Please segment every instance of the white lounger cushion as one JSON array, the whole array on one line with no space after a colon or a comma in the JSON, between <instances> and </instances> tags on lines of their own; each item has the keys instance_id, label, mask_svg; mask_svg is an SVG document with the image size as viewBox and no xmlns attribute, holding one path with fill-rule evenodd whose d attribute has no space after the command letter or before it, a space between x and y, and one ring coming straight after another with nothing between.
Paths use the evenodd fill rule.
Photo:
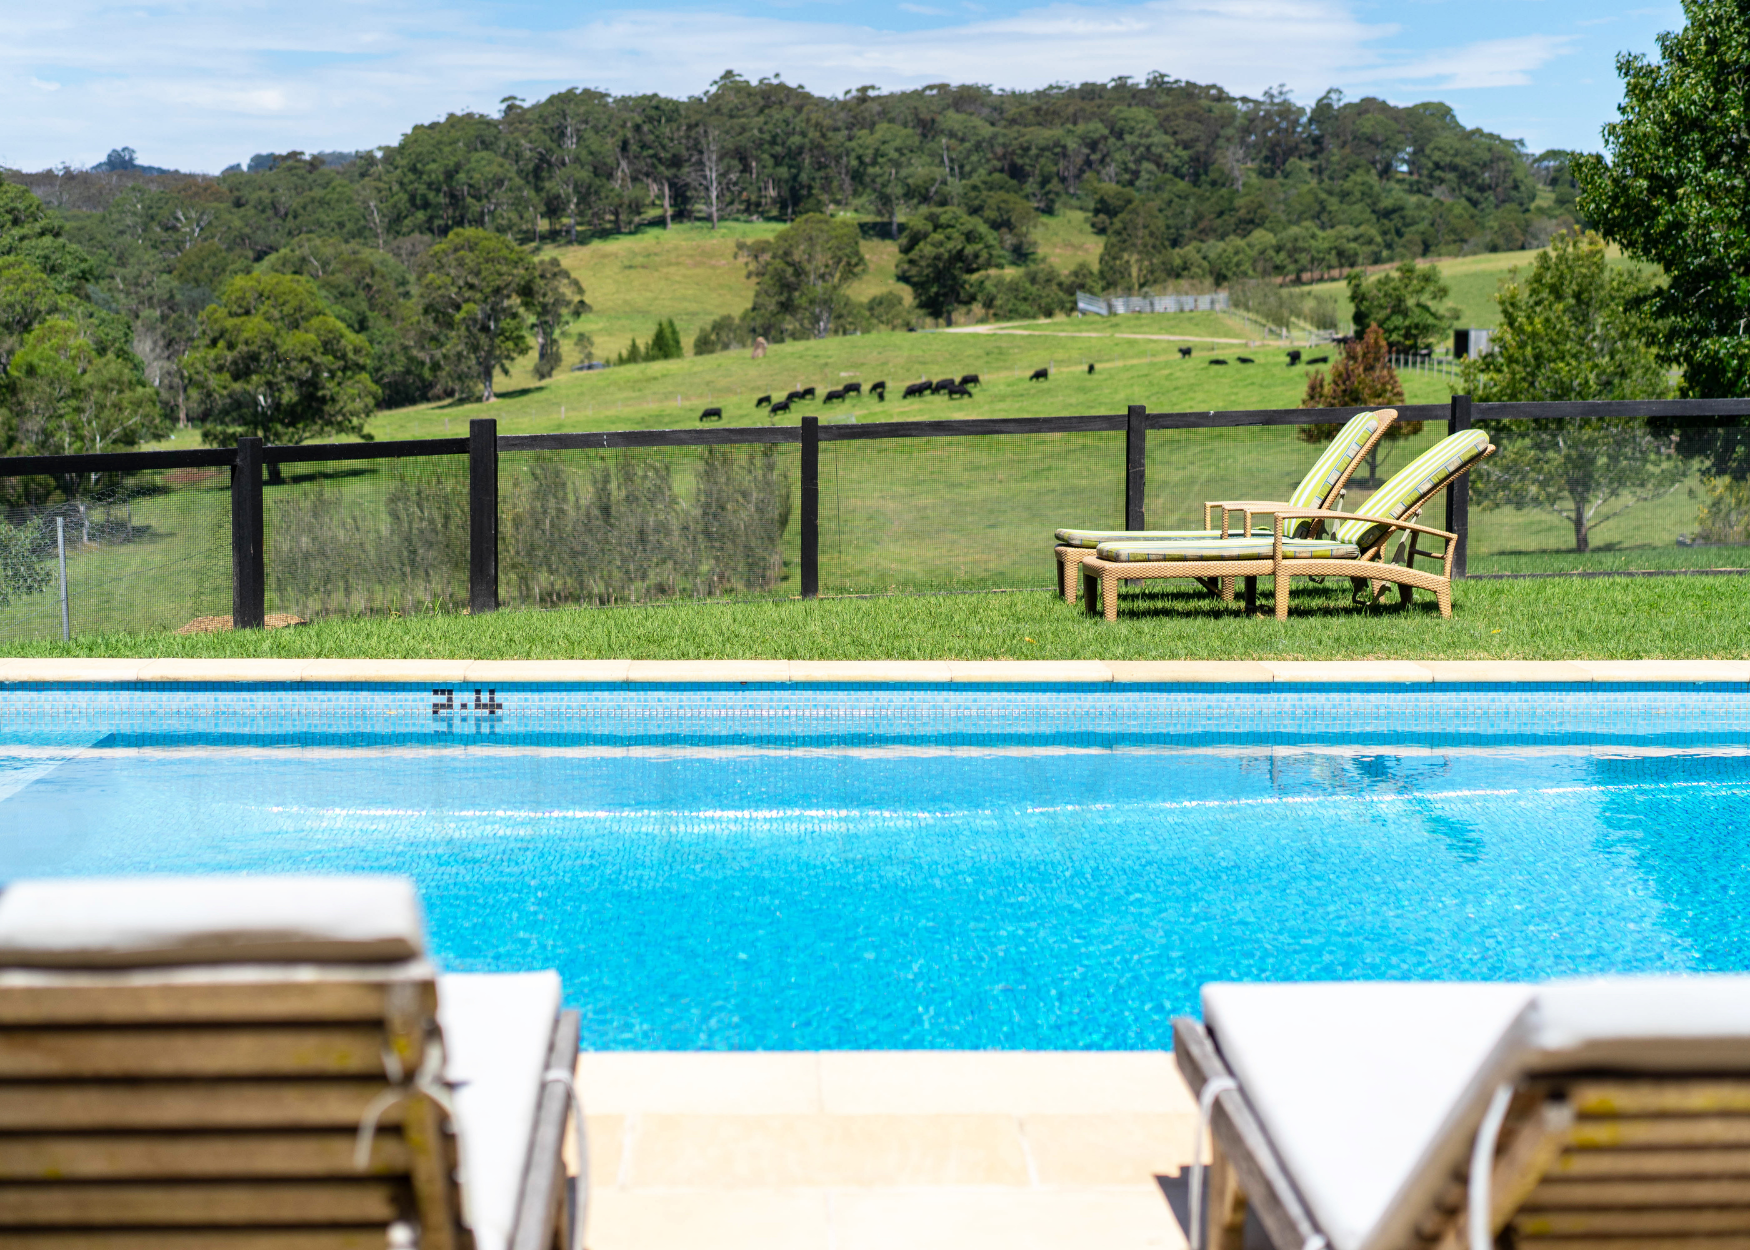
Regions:
<instances>
[{"instance_id":1,"label":"white lounger cushion","mask_svg":"<svg viewBox=\"0 0 1750 1250\"><path fill-rule=\"evenodd\" d=\"M1208 984L1202 994L1205 1021L1312 1213L1335 1250L1395 1250L1450 1171L1452 1160L1437 1161L1452 1140L1468 1141L1488 1092L1498 1082L1508 1060L1523 1048L1534 987L1515 983L1352 983ZM1476 1108L1469 1127L1455 1123Z\"/></svg>"},{"instance_id":2,"label":"white lounger cushion","mask_svg":"<svg viewBox=\"0 0 1750 1250\"><path fill-rule=\"evenodd\" d=\"M480 1250L503 1250L511 1235L561 996L561 980L554 971L517 974L453 974L438 977L438 1016L445 1040L445 1076L453 1088L466 1216Z\"/></svg>"},{"instance_id":3,"label":"white lounger cushion","mask_svg":"<svg viewBox=\"0 0 1750 1250\"><path fill-rule=\"evenodd\" d=\"M216 875L18 881L0 891L0 966L98 968L223 963L388 963L416 958L424 953L423 922L418 898L410 880L388 876L276 876Z\"/></svg>"},{"instance_id":4,"label":"white lounger cushion","mask_svg":"<svg viewBox=\"0 0 1750 1250\"><path fill-rule=\"evenodd\" d=\"M1408 982L1211 985L1203 989L1204 1019L1312 1213L1336 1250L1379 1250L1409 1243L1412 1227L1456 1168L1463 1167L1487 1101L1498 1083L1531 1073L1604 1068L1650 1071L1744 1070L1750 1067L1750 975L1622 977L1553 981L1542 985Z\"/></svg>"},{"instance_id":5,"label":"white lounger cushion","mask_svg":"<svg viewBox=\"0 0 1750 1250\"><path fill-rule=\"evenodd\" d=\"M1528 1065L1538 1070L1590 1067L1628 1068L1649 1071L1692 1071L1720 1068L1742 1071L1750 1068L1750 975L1698 975L1666 977L1622 977L1553 981L1539 988L1529 1043L1536 1053L1528 1057Z\"/></svg>"}]
</instances>

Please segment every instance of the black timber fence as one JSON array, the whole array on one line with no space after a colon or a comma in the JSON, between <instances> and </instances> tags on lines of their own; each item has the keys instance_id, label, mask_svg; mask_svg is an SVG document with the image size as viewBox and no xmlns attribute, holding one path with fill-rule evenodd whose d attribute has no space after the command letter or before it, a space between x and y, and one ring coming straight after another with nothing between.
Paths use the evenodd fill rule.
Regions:
<instances>
[{"instance_id":1,"label":"black timber fence","mask_svg":"<svg viewBox=\"0 0 1750 1250\"><path fill-rule=\"evenodd\" d=\"M806 417L797 425L500 436L493 418L473 419L467 438L282 446L247 437L234 447L0 459L9 546L0 547L0 636L65 631L69 542L75 554L74 618L85 628L162 628L227 606L235 627L260 627L273 605L292 613L453 610L706 596L814 596L832 594L1049 585L1051 532L1058 524L1133 529L1200 526L1204 499L1283 497L1311 461L1319 435L1360 408L1153 412L1138 404L1117 415L864 422ZM1640 509L1645 521L1587 553L1569 552L1579 533L1548 504L1558 465L1530 485L1503 486L1473 515L1471 479L1457 480L1423 519L1457 534L1455 570L1460 577L1750 571L1744 508L1714 501L1714 530L1676 535L1678 520L1711 515L1696 489L1734 490L1673 459L1670 437L1647 433L1647 420L1750 426L1750 400L1481 404L1457 395L1446 405L1398 405L1397 433L1353 479L1353 502L1438 438L1479 423L1504 431L1616 431L1653 449L1647 470L1615 470L1615 504ZM108 565L78 563L81 553L138 544ZM1532 437L1521 447L1557 458L1573 451Z\"/></svg>"}]
</instances>

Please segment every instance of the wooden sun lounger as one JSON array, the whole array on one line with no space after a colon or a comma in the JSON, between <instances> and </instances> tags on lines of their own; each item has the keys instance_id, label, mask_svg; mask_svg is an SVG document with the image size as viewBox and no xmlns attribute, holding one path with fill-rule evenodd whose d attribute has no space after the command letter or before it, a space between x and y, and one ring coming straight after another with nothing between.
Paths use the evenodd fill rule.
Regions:
<instances>
[{"instance_id":1,"label":"wooden sun lounger","mask_svg":"<svg viewBox=\"0 0 1750 1250\"><path fill-rule=\"evenodd\" d=\"M576 1012L559 1012L553 974L439 978L417 948L398 959L343 962L345 942L312 943L322 961L299 961L292 941L274 962L222 963L212 945L123 959L120 966L56 966L39 951L0 954L0 1245L10 1250L229 1250L563 1250L571 1244L573 1198L559 1151L571 1105L568 1089L544 1073L572 1071L580 1028ZM88 951L63 962L92 962Z\"/></svg>"},{"instance_id":2,"label":"wooden sun lounger","mask_svg":"<svg viewBox=\"0 0 1750 1250\"><path fill-rule=\"evenodd\" d=\"M1457 478L1470 471L1496 450L1492 444L1423 491L1400 518L1372 517L1363 510L1352 513L1323 509L1288 509L1274 513L1274 544L1271 558L1227 561L1110 561L1091 556L1080 563L1088 612L1100 609L1107 621L1117 621L1117 588L1120 581L1171 578L1192 579L1217 598L1232 599L1234 581L1244 581L1244 610L1248 616L1256 612L1257 578L1273 577L1275 619L1287 620L1291 577L1349 576L1358 593L1367 586L1367 602L1377 602L1385 584L1398 585L1402 603L1409 604L1416 588L1433 591L1442 618L1451 617L1451 572L1457 535L1414 523L1428 503ZM1285 559L1282 550L1284 523L1302 519L1339 523L1366 519L1387 529L1374 542L1351 559ZM1401 565L1384 558L1395 537L1400 540ZM1440 561L1439 574L1414 567L1418 559ZM1440 540L1440 552L1420 550L1422 537Z\"/></svg>"},{"instance_id":3,"label":"wooden sun lounger","mask_svg":"<svg viewBox=\"0 0 1750 1250\"><path fill-rule=\"evenodd\" d=\"M1543 1250L1738 1250L1750 1244L1750 1025L1750 978L1640 978L1656 991L1658 982L1711 981L1737 1001L1738 1026L1700 1038L1677 1023L1661 1038L1657 1007L1637 1037L1594 1036L1568 1048L1542 1049L1537 1042L1495 1048L1429 1141L1420 1161L1373 1222L1321 1221L1316 1213L1330 1178L1297 1173L1267 1129L1269 1101L1260 1104L1222 1050L1220 1034L1191 1019L1174 1020L1174 1057L1190 1088L1210 1105L1211 1156L1197 1241L1208 1250L1239 1250L1249 1214L1278 1250L1471 1250L1472 1175L1478 1177L1477 1210L1486 1199L1488 1222L1484 1244ZM1354 1147L1354 1125L1333 1124L1324 1143L1333 1174L1347 1161L1365 1172L1368 1152ZM1364 1067L1348 1072L1323 1070L1312 1076L1340 1085ZM1476 1145L1494 1113L1497 1137Z\"/></svg>"},{"instance_id":4,"label":"wooden sun lounger","mask_svg":"<svg viewBox=\"0 0 1750 1250\"><path fill-rule=\"evenodd\" d=\"M1226 499L1205 502L1203 525L1209 535L1229 537L1232 515L1239 512L1243 518L1239 534L1248 535L1253 532L1255 518L1296 506L1289 502L1251 499ZM1319 499L1318 507L1334 510L1344 497L1350 478L1396 420L1398 412L1390 407L1373 410L1361 409L1356 416L1372 410L1381 418L1379 425L1360 445ZM1059 591L1068 605L1076 602L1081 563L1094 557L1094 548L1061 545L1054 546ZM1230 576L1221 583L1223 597L1233 598L1233 584ZM1220 526L1215 525L1215 515L1220 515Z\"/></svg>"}]
</instances>

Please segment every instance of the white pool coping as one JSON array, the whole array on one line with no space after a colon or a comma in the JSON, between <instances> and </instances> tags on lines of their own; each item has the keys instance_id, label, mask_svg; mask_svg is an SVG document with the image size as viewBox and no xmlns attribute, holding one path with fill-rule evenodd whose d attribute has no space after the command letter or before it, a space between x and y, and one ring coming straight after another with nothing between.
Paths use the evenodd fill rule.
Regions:
<instances>
[{"instance_id":1,"label":"white pool coping","mask_svg":"<svg viewBox=\"0 0 1750 1250\"><path fill-rule=\"evenodd\" d=\"M782 684L787 683L1025 683L1030 684L1153 683L1750 683L1750 660L1380 661L996 661L578 660L524 661L448 659L370 659L0 658L0 682L406 682Z\"/></svg>"}]
</instances>

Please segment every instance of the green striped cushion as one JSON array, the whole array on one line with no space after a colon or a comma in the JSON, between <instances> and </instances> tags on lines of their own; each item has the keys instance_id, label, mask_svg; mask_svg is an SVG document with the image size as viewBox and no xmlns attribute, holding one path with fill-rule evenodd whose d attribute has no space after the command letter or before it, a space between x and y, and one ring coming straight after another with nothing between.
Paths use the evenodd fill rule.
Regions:
<instances>
[{"instance_id":1,"label":"green striped cushion","mask_svg":"<svg viewBox=\"0 0 1750 1250\"><path fill-rule=\"evenodd\" d=\"M1356 510L1357 520L1339 522L1334 527L1334 537L1365 549L1379 542L1388 531L1386 527L1369 523L1366 518L1401 518L1413 507L1423 503L1437 484L1466 462L1478 457L1490 443L1484 430L1472 429L1448 436L1394 475Z\"/></svg>"},{"instance_id":2,"label":"green striped cushion","mask_svg":"<svg viewBox=\"0 0 1750 1250\"><path fill-rule=\"evenodd\" d=\"M1107 542L1154 542L1193 539L1220 538L1220 530L1113 531L1109 530L1083 530L1063 528L1055 531L1059 545L1093 549ZM1274 530L1264 527L1254 527L1254 534L1269 536Z\"/></svg>"},{"instance_id":3,"label":"green striped cushion","mask_svg":"<svg viewBox=\"0 0 1750 1250\"><path fill-rule=\"evenodd\" d=\"M1225 561L1252 560L1271 561L1273 554L1273 538L1218 538L1206 541L1185 540L1162 543L1113 542L1101 544L1096 551L1097 558L1113 563ZM1360 554L1352 544L1320 540L1285 539L1283 544L1284 559L1354 559Z\"/></svg>"},{"instance_id":4,"label":"green striped cushion","mask_svg":"<svg viewBox=\"0 0 1750 1250\"><path fill-rule=\"evenodd\" d=\"M1360 456L1381 426L1396 418L1394 410L1361 412L1350 419L1337 434L1287 501L1295 508L1330 508L1336 501L1330 498L1334 486ZM1298 524L1303 527L1311 524L1304 521Z\"/></svg>"}]
</instances>

